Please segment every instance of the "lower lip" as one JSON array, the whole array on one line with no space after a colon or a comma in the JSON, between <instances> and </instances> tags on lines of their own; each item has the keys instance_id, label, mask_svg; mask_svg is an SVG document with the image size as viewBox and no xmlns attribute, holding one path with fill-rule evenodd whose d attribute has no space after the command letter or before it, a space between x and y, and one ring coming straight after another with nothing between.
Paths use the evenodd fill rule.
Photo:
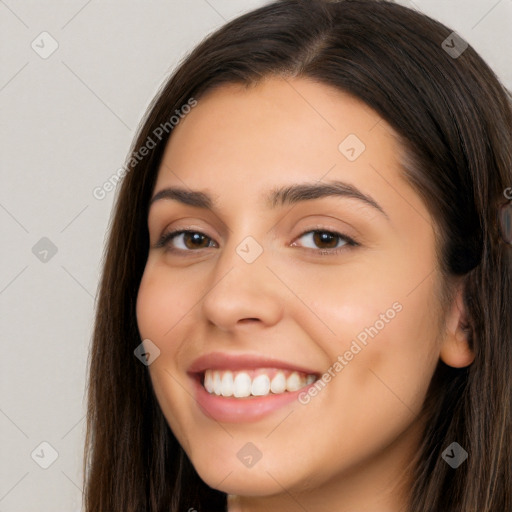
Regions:
<instances>
[{"instance_id":1,"label":"lower lip","mask_svg":"<svg viewBox=\"0 0 512 512\"><path fill-rule=\"evenodd\" d=\"M200 408L205 415L218 422L239 423L255 422L269 415L275 411L293 402L298 400L299 394L305 392L311 386L306 386L295 392L287 392L280 394L271 394L259 397L241 398L224 397L208 393L198 379L194 379L195 389L195 397Z\"/></svg>"}]
</instances>

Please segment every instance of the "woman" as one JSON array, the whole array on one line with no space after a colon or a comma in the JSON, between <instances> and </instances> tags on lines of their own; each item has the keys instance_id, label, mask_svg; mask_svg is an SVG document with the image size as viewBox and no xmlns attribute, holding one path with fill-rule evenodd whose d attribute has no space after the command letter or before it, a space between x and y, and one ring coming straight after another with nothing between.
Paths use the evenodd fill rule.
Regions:
<instances>
[{"instance_id":1,"label":"woman","mask_svg":"<svg viewBox=\"0 0 512 512\"><path fill-rule=\"evenodd\" d=\"M180 66L154 99L134 143L115 208L101 284L91 356L85 490L86 511L270 510L405 511L511 511L511 395L510 384L512 328L510 306L512 302L509 188L512 182L512 116L509 95L475 51L444 26L419 13L385 1L357 0L336 2L284 0L239 17L203 41Z\"/></svg>"}]
</instances>

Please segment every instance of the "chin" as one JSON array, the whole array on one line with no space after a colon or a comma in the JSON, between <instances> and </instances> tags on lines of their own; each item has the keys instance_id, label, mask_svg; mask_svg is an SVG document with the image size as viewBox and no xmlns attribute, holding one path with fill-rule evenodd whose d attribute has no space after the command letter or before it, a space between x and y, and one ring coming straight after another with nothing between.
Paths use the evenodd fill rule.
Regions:
<instances>
[{"instance_id":1,"label":"chin","mask_svg":"<svg viewBox=\"0 0 512 512\"><path fill-rule=\"evenodd\" d=\"M210 461L205 461L204 466L200 465L194 465L200 477L206 484L212 488L228 494L233 494L243 496L271 496L283 492L283 487L287 487L286 482L281 483L279 480L271 478L274 472L270 471L268 473L262 468L258 470L255 468L250 469L229 467L226 465L217 466ZM223 480L219 475L225 475Z\"/></svg>"}]
</instances>

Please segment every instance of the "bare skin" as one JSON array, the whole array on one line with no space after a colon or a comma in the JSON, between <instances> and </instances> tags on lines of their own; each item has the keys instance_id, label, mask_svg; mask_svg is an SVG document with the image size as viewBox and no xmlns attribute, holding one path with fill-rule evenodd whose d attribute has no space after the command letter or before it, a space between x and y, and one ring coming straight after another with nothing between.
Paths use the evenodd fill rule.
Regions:
<instances>
[{"instance_id":1,"label":"bare skin","mask_svg":"<svg viewBox=\"0 0 512 512\"><path fill-rule=\"evenodd\" d=\"M191 206L172 199L155 200L149 211L150 252L138 295L137 319L142 339L150 339L161 352L149 369L157 398L168 423L204 482L236 497L230 505L231 511L279 511L398 512L406 504L408 466L417 449L421 431L418 415L438 360L459 368L473 361L461 325L464 318L459 290L449 308L441 307L432 218L425 204L403 178L400 166L401 150L390 126L365 104L340 91L309 80L271 78L249 89L230 84L209 92L174 130L165 151L154 194L170 186L207 193L216 202L210 209ZM314 370L319 376L331 369L329 382L312 396L307 394L252 422L215 421L198 406L188 368L198 356L212 352L261 355ZM331 195L273 207L264 200L272 189L306 183L315 185L336 182L352 185L375 202L374 206L356 197ZM249 442L261 452L261 460L247 468L236 454ZM241 247L263 252L250 264L236 251L249 235L257 244ZM162 234L181 229L200 233L193 239L182 234L168 240L165 248L155 246ZM353 341L372 325L379 331L355 352ZM353 133L366 146L359 156L355 138L339 150L339 144ZM333 368L340 355L347 364ZM356 241L355 246L336 232Z\"/></svg>"}]
</instances>

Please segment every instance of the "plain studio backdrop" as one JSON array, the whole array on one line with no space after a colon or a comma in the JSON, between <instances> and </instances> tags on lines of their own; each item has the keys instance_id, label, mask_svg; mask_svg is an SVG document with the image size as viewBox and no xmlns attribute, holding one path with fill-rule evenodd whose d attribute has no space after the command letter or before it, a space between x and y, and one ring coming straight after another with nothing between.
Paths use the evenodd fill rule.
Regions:
<instances>
[{"instance_id":1,"label":"plain studio backdrop","mask_svg":"<svg viewBox=\"0 0 512 512\"><path fill-rule=\"evenodd\" d=\"M1 162L0 223L2 231L0 282L0 307L2 350L0 361L0 512L55 511L79 511L81 507L82 455L84 432L86 362L92 329L101 258L115 192L107 183L122 165L137 127L146 107L160 85L186 53L207 34L243 12L267 3L260 0L198 0L118 1L83 0L44 2L33 0L0 0L0 54ZM512 88L512 0L416 0L401 2L422 11L454 29L480 53L508 88Z\"/></svg>"}]
</instances>

